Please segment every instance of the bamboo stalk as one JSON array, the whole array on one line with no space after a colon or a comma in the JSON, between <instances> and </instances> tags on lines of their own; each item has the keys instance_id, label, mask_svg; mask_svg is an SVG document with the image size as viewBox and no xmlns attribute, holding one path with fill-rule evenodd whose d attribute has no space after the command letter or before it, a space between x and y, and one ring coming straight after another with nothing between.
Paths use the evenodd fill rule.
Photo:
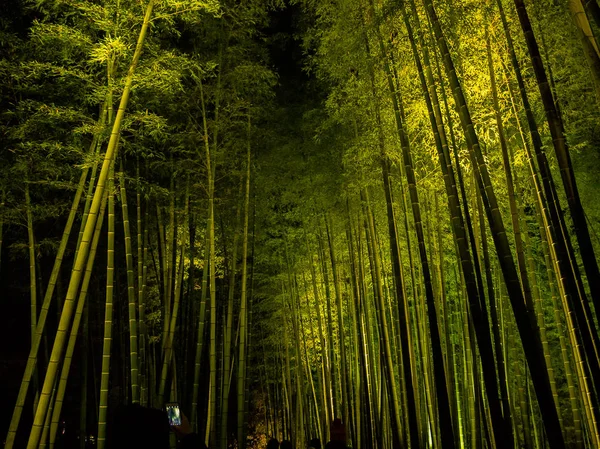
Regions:
<instances>
[{"instance_id":1,"label":"bamboo stalk","mask_svg":"<svg viewBox=\"0 0 600 449\"><path fill-rule=\"evenodd\" d=\"M245 407L246 359L247 312L247 276L248 242L248 233L250 194L251 156L251 142L250 138L251 126L250 116L248 116L248 135L246 169L246 179L244 209L243 239L242 252L242 265L241 272L242 276L240 306L240 333L238 363L237 394L237 412L238 424L237 433L238 447L242 449L246 448L246 442L244 436L244 411Z\"/></svg>"},{"instance_id":2,"label":"bamboo stalk","mask_svg":"<svg viewBox=\"0 0 600 449\"><path fill-rule=\"evenodd\" d=\"M76 308L72 326L63 362L63 366L61 372L55 397L55 402L52 408L50 426L50 449L54 448L61 413L74 351L76 343L80 325L87 299L88 289L94 265L97 247L102 228L108 195L104 194L102 200L90 248L89 257L87 262L84 276Z\"/></svg>"},{"instance_id":3,"label":"bamboo stalk","mask_svg":"<svg viewBox=\"0 0 600 449\"><path fill-rule=\"evenodd\" d=\"M104 328L101 373L100 398L99 403L97 441L98 449L104 449L106 444L107 415L110 374L112 335L113 305L114 279L114 252L115 244L114 240L115 230L114 179L114 170L111 168L108 181L108 227L107 234L108 238L107 247L106 297L105 302Z\"/></svg>"},{"instance_id":4,"label":"bamboo stalk","mask_svg":"<svg viewBox=\"0 0 600 449\"><path fill-rule=\"evenodd\" d=\"M124 232L126 258L127 280L128 305L130 360L131 383L132 403L136 404L140 402L139 369L138 344L138 330L137 309L133 262L130 225L126 192L125 178L122 164L118 175L119 179L120 193Z\"/></svg>"},{"instance_id":5,"label":"bamboo stalk","mask_svg":"<svg viewBox=\"0 0 600 449\"><path fill-rule=\"evenodd\" d=\"M74 266L67 294L47 370L38 406L35 415L33 425L28 442L27 449L35 449L39 441L48 407L53 384L56 377L59 362L62 358L65 345L66 333L70 325L75 306L75 299L78 292L85 263L89 252L90 242L96 223L101 201L104 195L105 185L110 165L114 159L122 122L129 99L134 73L141 54L155 0L149 0L133 57L128 73L116 118L114 124L95 192L84 234Z\"/></svg>"}]
</instances>

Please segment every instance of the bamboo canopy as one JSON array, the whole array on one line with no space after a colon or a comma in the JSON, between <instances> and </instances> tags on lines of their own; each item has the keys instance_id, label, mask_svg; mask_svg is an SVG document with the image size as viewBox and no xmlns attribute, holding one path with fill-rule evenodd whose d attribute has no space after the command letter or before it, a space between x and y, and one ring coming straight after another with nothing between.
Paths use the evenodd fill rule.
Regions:
<instances>
[{"instance_id":1,"label":"bamboo canopy","mask_svg":"<svg viewBox=\"0 0 600 449\"><path fill-rule=\"evenodd\" d=\"M348 447L369 449L600 448L600 182L600 45L600 6L596 0L456 0L324 0L320 1L146 0L43 0L35 2L9 1L0 11L0 290L2 438L4 448L113 447L123 410L154 414L165 426L131 427L131 432L168 441L173 449L189 433L208 448L263 448L273 438L299 449L342 438ZM183 423L167 436L165 404L177 403Z\"/></svg>"}]
</instances>

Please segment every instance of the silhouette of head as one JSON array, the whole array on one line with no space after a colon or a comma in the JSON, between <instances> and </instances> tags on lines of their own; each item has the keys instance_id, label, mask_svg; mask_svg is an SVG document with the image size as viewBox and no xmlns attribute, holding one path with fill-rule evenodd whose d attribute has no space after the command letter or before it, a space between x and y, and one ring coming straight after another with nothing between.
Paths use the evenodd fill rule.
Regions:
<instances>
[{"instance_id":1,"label":"silhouette of head","mask_svg":"<svg viewBox=\"0 0 600 449\"><path fill-rule=\"evenodd\" d=\"M169 449L169 435L170 429L167 416L165 412L136 405L126 405L118 408L115 413L111 425L108 429L108 447L111 449L129 449L133 448L148 449Z\"/></svg>"},{"instance_id":2,"label":"silhouette of head","mask_svg":"<svg viewBox=\"0 0 600 449\"><path fill-rule=\"evenodd\" d=\"M321 449L321 442L319 438L314 438L310 440L309 447L315 449Z\"/></svg>"},{"instance_id":3,"label":"silhouette of head","mask_svg":"<svg viewBox=\"0 0 600 449\"><path fill-rule=\"evenodd\" d=\"M335 418L331 425L330 430L330 441L336 441L346 443L346 429L340 418Z\"/></svg>"},{"instance_id":4,"label":"silhouette of head","mask_svg":"<svg viewBox=\"0 0 600 449\"><path fill-rule=\"evenodd\" d=\"M278 440L274 438L273 438L269 440L267 444L266 449L279 449L280 446Z\"/></svg>"}]
</instances>

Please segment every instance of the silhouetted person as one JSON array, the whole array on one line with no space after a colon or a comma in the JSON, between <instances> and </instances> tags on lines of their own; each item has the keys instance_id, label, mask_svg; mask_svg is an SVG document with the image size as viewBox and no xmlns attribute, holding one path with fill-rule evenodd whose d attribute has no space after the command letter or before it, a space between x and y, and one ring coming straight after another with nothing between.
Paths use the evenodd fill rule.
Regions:
<instances>
[{"instance_id":1,"label":"silhouetted person","mask_svg":"<svg viewBox=\"0 0 600 449\"><path fill-rule=\"evenodd\" d=\"M170 428L166 412L145 407L135 404L119 407L115 413L111 425L108 430L108 449L170 449L169 438ZM179 449L207 449L197 434L193 433L189 422L182 412L182 425L172 427L180 440Z\"/></svg>"},{"instance_id":2,"label":"silhouetted person","mask_svg":"<svg viewBox=\"0 0 600 449\"><path fill-rule=\"evenodd\" d=\"M325 449L347 449L346 443L347 439L346 434L346 429L340 418L335 418L331 425L330 430L330 440L325 447Z\"/></svg>"},{"instance_id":3,"label":"silhouetted person","mask_svg":"<svg viewBox=\"0 0 600 449\"><path fill-rule=\"evenodd\" d=\"M266 449L279 449L280 447L279 441L277 439L273 438L269 440L267 444Z\"/></svg>"},{"instance_id":4,"label":"silhouetted person","mask_svg":"<svg viewBox=\"0 0 600 449\"><path fill-rule=\"evenodd\" d=\"M321 442L319 438L314 438L310 440L309 445L309 449L321 449Z\"/></svg>"},{"instance_id":5,"label":"silhouetted person","mask_svg":"<svg viewBox=\"0 0 600 449\"><path fill-rule=\"evenodd\" d=\"M206 445L201 439L198 434L194 433L192 428L186 415L182 411L181 416L181 425L177 426L171 426L177 436L179 442L178 447L180 449L207 449Z\"/></svg>"},{"instance_id":6,"label":"silhouetted person","mask_svg":"<svg viewBox=\"0 0 600 449\"><path fill-rule=\"evenodd\" d=\"M281 442L280 449L293 449L293 446L291 441L287 440L284 440Z\"/></svg>"}]
</instances>

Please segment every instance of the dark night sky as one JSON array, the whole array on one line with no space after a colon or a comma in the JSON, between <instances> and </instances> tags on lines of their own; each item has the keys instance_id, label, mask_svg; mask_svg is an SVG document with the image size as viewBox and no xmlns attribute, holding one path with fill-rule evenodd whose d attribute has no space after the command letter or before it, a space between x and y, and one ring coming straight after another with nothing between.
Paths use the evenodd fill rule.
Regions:
<instances>
[{"instance_id":1,"label":"dark night sky","mask_svg":"<svg viewBox=\"0 0 600 449\"><path fill-rule=\"evenodd\" d=\"M306 104L308 98L319 97L315 80L303 69L307 58L302 47L301 35L305 32L310 20L306 12L302 11L298 4L288 5L285 8L271 12L271 24L265 31L268 41L268 48L272 67L279 76L279 84L276 90L278 101L281 106L289 106L293 104Z\"/></svg>"}]
</instances>

